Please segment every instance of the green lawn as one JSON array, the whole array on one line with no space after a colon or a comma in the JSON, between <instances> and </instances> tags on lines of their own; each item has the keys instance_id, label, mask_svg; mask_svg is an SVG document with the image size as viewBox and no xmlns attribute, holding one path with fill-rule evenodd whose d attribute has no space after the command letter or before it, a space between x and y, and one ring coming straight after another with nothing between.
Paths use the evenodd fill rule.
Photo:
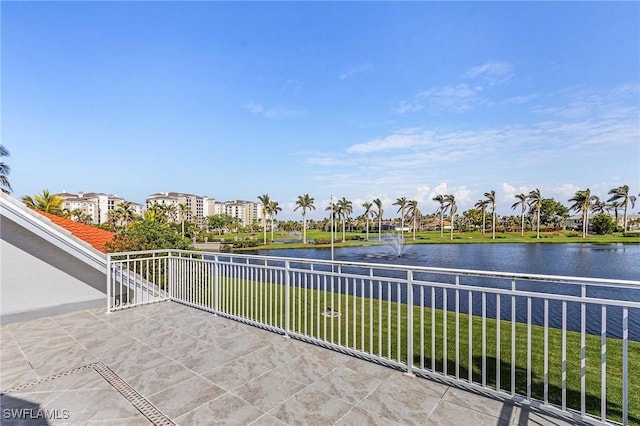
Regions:
<instances>
[{"instance_id":1,"label":"green lawn","mask_svg":"<svg viewBox=\"0 0 640 426\"><path fill-rule=\"evenodd\" d=\"M317 283L307 289L290 288L290 331L295 332L395 360L407 361L407 317L409 312L407 304L334 294L333 299L321 284ZM500 333L500 389L510 393L512 364L516 373L516 393L527 395L527 339L531 338L531 396L542 401L544 394L544 327L532 326L530 336L526 324L516 324L515 331L516 350L513 360L511 353L511 322L486 319L486 357L482 358L482 317L459 315L459 377L466 380L470 371L475 382L481 382L483 361L486 366L486 386L496 389L498 326ZM413 306L413 366L429 369L435 364L435 371L443 373L446 360L446 374L456 376L455 314ZM222 295L233 288L240 293L235 304L221 297L219 307L228 313L281 328L285 327L285 286L259 284L267 278L258 276L239 279L226 279L221 282ZM620 421L622 416L622 340L609 337L607 341L607 363L606 374L607 416L609 420ZM587 335L586 340L586 412L596 416L600 416L601 362L601 345L600 336ZM580 333L567 332L566 342L567 364L567 406L579 411L581 406L580 354L581 350ZM548 329L549 376L548 381L549 403L562 405L562 332L557 329ZM640 424L640 381L629 379L629 420L631 424ZM204 283L190 295L196 301L213 308L212 286ZM640 363L640 342L628 342L629 371L635 371ZM321 314L331 308L342 313L339 317L331 318ZM435 357L431 351L432 337L435 339ZM445 324L447 329L446 349L444 336Z\"/></svg>"}]
</instances>

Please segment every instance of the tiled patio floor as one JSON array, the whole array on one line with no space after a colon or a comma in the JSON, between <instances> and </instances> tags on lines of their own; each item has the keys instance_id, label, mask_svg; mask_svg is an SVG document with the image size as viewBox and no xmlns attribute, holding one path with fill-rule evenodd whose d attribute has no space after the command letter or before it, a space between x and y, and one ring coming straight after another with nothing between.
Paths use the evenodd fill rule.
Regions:
<instances>
[{"instance_id":1,"label":"tiled patio floor","mask_svg":"<svg viewBox=\"0 0 640 426\"><path fill-rule=\"evenodd\" d=\"M510 403L488 398L425 379L408 377L395 370L239 323L172 302L164 302L107 314L102 310L90 310L1 326L0 387L2 391L2 424L144 425L152 423L99 372L111 371L128 385L144 406L159 412L158 424L164 419L183 425L281 425L288 424L331 425L449 425L572 424ZM43 409L52 419L36 419Z\"/></svg>"}]
</instances>

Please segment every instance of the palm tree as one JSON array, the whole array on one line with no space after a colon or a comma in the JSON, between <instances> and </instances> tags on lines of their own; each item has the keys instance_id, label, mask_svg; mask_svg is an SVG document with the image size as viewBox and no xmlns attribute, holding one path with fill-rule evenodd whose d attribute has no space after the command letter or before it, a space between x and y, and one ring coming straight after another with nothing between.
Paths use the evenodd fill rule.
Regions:
<instances>
[{"instance_id":1,"label":"palm tree","mask_svg":"<svg viewBox=\"0 0 640 426\"><path fill-rule=\"evenodd\" d=\"M589 187L585 190L581 190L577 191L572 198L567 201L573 202L575 203L570 206L570 210L581 211L583 221L582 225L583 239L587 236L588 232L588 228L589 212L591 209L593 202L598 201L598 197L594 195L591 195Z\"/></svg>"},{"instance_id":2,"label":"palm tree","mask_svg":"<svg viewBox=\"0 0 640 426\"><path fill-rule=\"evenodd\" d=\"M178 205L178 215L180 219L181 223L181 227L182 237L184 237L184 232L185 234L184 227L184 223L187 215L188 209L186 205L187 204L181 203L179 204Z\"/></svg>"},{"instance_id":3,"label":"palm tree","mask_svg":"<svg viewBox=\"0 0 640 426\"><path fill-rule=\"evenodd\" d=\"M165 211L162 205L155 201L152 205L145 210L145 219L155 222L161 223L165 222ZM116 214L116 219L119 216Z\"/></svg>"},{"instance_id":4,"label":"palm tree","mask_svg":"<svg viewBox=\"0 0 640 426\"><path fill-rule=\"evenodd\" d=\"M0 189L3 193L8 194L12 193L12 188L9 181L7 177L10 173L10 167L1 160L2 157L5 157L10 155L9 151L2 145L0 145Z\"/></svg>"},{"instance_id":5,"label":"palm tree","mask_svg":"<svg viewBox=\"0 0 640 426\"><path fill-rule=\"evenodd\" d=\"M278 206L278 202L274 200L273 200L269 203L268 208L268 210L270 218L271 226L271 240L273 243L274 239L274 216L280 211L282 211L282 208Z\"/></svg>"},{"instance_id":6,"label":"palm tree","mask_svg":"<svg viewBox=\"0 0 640 426\"><path fill-rule=\"evenodd\" d=\"M57 215L62 215L62 205L64 201L63 199L55 195L49 193L48 189L44 189L42 194L37 194L32 197L30 196L24 196L22 199L26 206L32 209L41 211Z\"/></svg>"},{"instance_id":7,"label":"palm tree","mask_svg":"<svg viewBox=\"0 0 640 426\"><path fill-rule=\"evenodd\" d=\"M620 202L618 201L613 201L609 204L609 208L613 210L614 211L614 215L616 227L616 229L619 225L619 213L618 211L621 206Z\"/></svg>"},{"instance_id":8,"label":"palm tree","mask_svg":"<svg viewBox=\"0 0 640 426\"><path fill-rule=\"evenodd\" d=\"M445 196L440 194L436 196L431 200L438 202L439 204L440 221L441 239L443 236L443 218L446 206L445 207L446 201Z\"/></svg>"},{"instance_id":9,"label":"palm tree","mask_svg":"<svg viewBox=\"0 0 640 426\"><path fill-rule=\"evenodd\" d=\"M457 210L457 205L455 200L455 196L453 194L449 194L444 196L444 202L445 210L449 211L451 218L451 232L450 239L453 240L454 224L455 217Z\"/></svg>"},{"instance_id":10,"label":"palm tree","mask_svg":"<svg viewBox=\"0 0 640 426\"><path fill-rule=\"evenodd\" d=\"M263 206L262 211L263 236L264 234L263 244L266 245L266 218L268 211L268 206L271 202L271 201L268 194L264 194L262 195L257 197Z\"/></svg>"},{"instance_id":11,"label":"palm tree","mask_svg":"<svg viewBox=\"0 0 640 426\"><path fill-rule=\"evenodd\" d=\"M303 244L306 244L306 215L307 209L311 210L315 210L314 202L314 198L309 196L309 194L299 195L296 203L297 207L293 210L295 211L299 208L303 209L302 210L303 227Z\"/></svg>"},{"instance_id":12,"label":"palm tree","mask_svg":"<svg viewBox=\"0 0 640 426\"><path fill-rule=\"evenodd\" d=\"M517 207L521 207L521 236L525 235L524 234L524 220L525 214L527 207L527 197L524 193L520 193L515 195L515 198L519 200L511 206L512 210L516 209Z\"/></svg>"},{"instance_id":13,"label":"palm tree","mask_svg":"<svg viewBox=\"0 0 640 426\"><path fill-rule=\"evenodd\" d=\"M353 211L352 206L352 202L343 197L342 199L337 201L337 215L341 218L342 222L342 231L343 235L342 238L342 242L346 242L346 233L345 229L347 220L349 216Z\"/></svg>"},{"instance_id":14,"label":"palm tree","mask_svg":"<svg viewBox=\"0 0 640 426\"><path fill-rule=\"evenodd\" d=\"M401 231L400 235L402 240L404 237L404 222L405 210L407 206L407 201L406 197L401 197L396 200L392 205L396 205L400 207L399 208L397 212L401 212Z\"/></svg>"},{"instance_id":15,"label":"palm tree","mask_svg":"<svg viewBox=\"0 0 640 426\"><path fill-rule=\"evenodd\" d=\"M486 200L478 200L474 206L477 209L481 211L482 215L482 235L486 234L485 233L486 225L486 209L488 205L489 201L485 199Z\"/></svg>"},{"instance_id":16,"label":"palm tree","mask_svg":"<svg viewBox=\"0 0 640 426\"><path fill-rule=\"evenodd\" d=\"M495 239L496 237L495 233L496 229L496 211L495 213L496 205L496 199L495 192L493 189L492 191L484 193L484 195L487 199L487 201L491 204L492 210L492 239Z\"/></svg>"},{"instance_id":17,"label":"palm tree","mask_svg":"<svg viewBox=\"0 0 640 426\"><path fill-rule=\"evenodd\" d=\"M369 219L372 214L373 214L372 210L373 204L370 202L366 202L362 204L362 206L365 210L362 216L365 218L366 222L366 239L368 242L369 238Z\"/></svg>"},{"instance_id":18,"label":"palm tree","mask_svg":"<svg viewBox=\"0 0 640 426\"><path fill-rule=\"evenodd\" d=\"M614 195L607 202L618 201L620 202L619 206L624 208L623 217L623 231L626 232L627 230L627 208L629 203L631 203L631 208L635 208L635 203L637 199L634 195L629 195L629 189L628 185L624 185L613 189L609 191L608 195Z\"/></svg>"},{"instance_id":19,"label":"palm tree","mask_svg":"<svg viewBox=\"0 0 640 426\"><path fill-rule=\"evenodd\" d=\"M412 217L413 221L413 240L415 241L416 237L416 233L417 223L418 219L421 214L419 210L418 209L418 201L416 200L410 200L407 204L408 210L407 214Z\"/></svg>"},{"instance_id":20,"label":"palm tree","mask_svg":"<svg viewBox=\"0 0 640 426\"><path fill-rule=\"evenodd\" d=\"M591 205L591 210L593 214L604 214L608 213L610 206L603 201L602 201L598 199L598 200L594 202L592 206Z\"/></svg>"},{"instance_id":21,"label":"palm tree","mask_svg":"<svg viewBox=\"0 0 640 426\"><path fill-rule=\"evenodd\" d=\"M529 208L533 208L536 210L537 238L538 240L540 237L540 212L542 205L543 200L539 189L537 188L531 191L530 191L527 197L529 201Z\"/></svg>"},{"instance_id":22,"label":"palm tree","mask_svg":"<svg viewBox=\"0 0 640 426\"><path fill-rule=\"evenodd\" d=\"M161 205L161 206L163 210L166 222L175 222L177 218L177 208L175 204L171 203L169 204L165 204Z\"/></svg>"},{"instance_id":23,"label":"palm tree","mask_svg":"<svg viewBox=\"0 0 640 426\"><path fill-rule=\"evenodd\" d=\"M333 242L335 239L336 230L335 225L335 219L338 214L338 212L339 208L337 203L332 203L324 210L326 210L331 212L330 221L329 219L331 226L331 241Z\"/></svg>"},{"instance_id":24,"label":"palm tree","mask_svg":"<svg viewBox=\"0 0 640 426\"><path fill-rule=\"evenodd\" d=\"M381 236L382 232L381 225L383 213L382 201L378 198L377 198L373 200L373 202L377 209L377 213L376 213L378 221L378 241L381 241Z\"/></svg>"}]
</instances>

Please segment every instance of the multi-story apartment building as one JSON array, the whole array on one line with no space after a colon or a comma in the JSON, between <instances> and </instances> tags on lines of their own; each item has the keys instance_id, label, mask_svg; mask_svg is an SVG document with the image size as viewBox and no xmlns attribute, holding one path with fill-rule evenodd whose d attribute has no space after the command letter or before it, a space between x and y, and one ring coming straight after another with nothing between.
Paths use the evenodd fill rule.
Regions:
<instances>
[{"instance_id":1,"label":"multi-story apartment building","mask_svg":"<svg viewBox=\"0 0 640 426\"><path fill-rule=\"evenodd\" d=\"M179 210L179 205L184 204L187 210L185 220L197 224L204 224L207 217L217 215L228 215L238 219L243 226L248 226L261 219L260 213L262 206L253 202L242 200L235 200L220 202L212 198L190 194L173 192L161 192L149 196L146 200L147 209L155 203L162 205L174 205L176 213L174 217L176 221L181 220L177 217Z\"/></svg>"},{"instance_id":2,"label":"multi-story apartment building","mask_svg":"<svg viewBox=\"0 0 640 426\"><path fill-rule=\"evenodd\" d=\"M62 208L71 212L77 209L91 218L91 222L95 224L102 224L108 222L109 212L118 208L118 206L127 201L116 195L111 195L103 193L90 192L86 193L80 192L76 194L68 193L64 192L55 195L63 199ZM130 202L130 204L137 215L142 215L144 211L144 207L137 203Z\"/></svg>"},{"instance_id":3,"label":"multi-story apartment building","mask_svg":"<svg viewBox=\"0 0 640 426\"><path fill-rule=\"evenodd\" d=\"M260 213L262 206L253 202L242 200L232 200L221 203L221 214L226 214L239 220L243 226L248 226L252 224L257 220L261 219Z\"/></svg>"},{"instance_id":4,"label":"multi-story apartment building","mask_svg":"<svg viewBox=\"0 0 640 426\"><path fill-rule=\"evenodd\" d=\"M174 206L175 210L174 220L177 222L181 220L180 216L180 205L186 206L185 217L184 219L189 222L196 224L200 224L204 223L205 211L206 209L208 213L208 198L192 194L173 192L162 192L147 196L146 203L147 209L155 203L162 205L170 205Z\"/></svg>"}]
</instances>

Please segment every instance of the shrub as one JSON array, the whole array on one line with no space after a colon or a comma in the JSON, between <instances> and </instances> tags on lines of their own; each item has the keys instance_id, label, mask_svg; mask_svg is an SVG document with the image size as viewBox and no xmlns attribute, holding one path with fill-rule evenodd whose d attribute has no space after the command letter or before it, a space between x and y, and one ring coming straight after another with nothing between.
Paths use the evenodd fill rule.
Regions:
<instances>
[{"instance_id":1,"label":"shrub","mask_svg":"<svg viewBox=\"0 0 640 426\"><path fill-rule=\"evenodd\" d=\"M601 235L608 234L612 233L616 226L614 219L610 216L606 214L601 213L593 216L591 220L592 229L594 233Z\"/></svg>"}]
</instances>

